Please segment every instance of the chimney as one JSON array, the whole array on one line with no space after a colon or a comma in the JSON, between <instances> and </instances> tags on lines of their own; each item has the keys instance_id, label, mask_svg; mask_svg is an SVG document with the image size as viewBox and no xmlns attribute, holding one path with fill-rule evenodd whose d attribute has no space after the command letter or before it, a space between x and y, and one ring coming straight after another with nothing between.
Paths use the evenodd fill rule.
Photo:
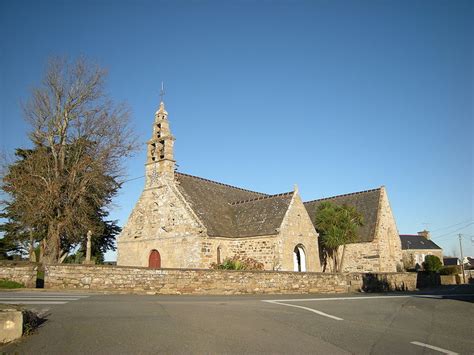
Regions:
<instances>
[{"instance_id":1,"label":"chimney","mask_svg":"<svg viewBox=\"0 0 474 355\"><path fill-rule=\"evenodd\" d=\"M430 232L426 230L424 230L417 233L419 234L417 235L422 236L428 240L430 239Z\"/></svg>"}]
</instances>

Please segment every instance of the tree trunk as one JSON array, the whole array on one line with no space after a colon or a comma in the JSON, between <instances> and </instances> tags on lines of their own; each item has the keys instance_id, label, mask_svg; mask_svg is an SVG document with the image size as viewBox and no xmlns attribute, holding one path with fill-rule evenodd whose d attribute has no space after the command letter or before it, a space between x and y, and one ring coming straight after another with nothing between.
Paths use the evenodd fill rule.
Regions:
<instances>
[{"instance_id":1,"label":"tree trunk","mask_svg":"<svg viewBox=\"0 0 474 355\"><path fill-rule=\"evenodd\" d=\"M58 262L59 256L59 244L60 240L59 225L53 222L49 222L48 233L45 244L43 262L46 264L54 264Z\"/></svg>"},{"instance_id":2,"label":"tree trunk","mask_svg":"<svg viewBox=\"0 0 474 355\"><path fill-rule=\"evenodd\" d=\"M33 231L31 230L30 229L29 247L29 261L32 262L36 262L36 256L34 248L34 242Z\"/></svg>"},{"instance_id":3,"label":"tree trunk","mask_svg":"<svg viewBox=\"0 0 474 355\"><path fill-rule=\"evenodd\" d=\"M41 263L42 263L44 259L44 255L45 245L46 244L45 239L43 239L40 241L39 248L39 257L38 262Z\"/></svg>"},{"instance_id":4,"label":"tree trunk","mask_svg":"<svg viewBox=\"0 0 474 355\"><path fill-rule=\"evenodd\" d=\"M342 273L344 260L345 252L346 245L344 244L343 243L342 255L340 260L339 271L341 273Z\"/></svg>"},{"instance_id":5,"label":"tree trunk","mask_svg":"<svg viewBox=\"0 0 474 355\"><path fill-rule=\"evenodd\" d=\"M65 252L60 256L59 263L63 263L65 259L68 255L68 252Z\"/></svg>"}]
</instances>

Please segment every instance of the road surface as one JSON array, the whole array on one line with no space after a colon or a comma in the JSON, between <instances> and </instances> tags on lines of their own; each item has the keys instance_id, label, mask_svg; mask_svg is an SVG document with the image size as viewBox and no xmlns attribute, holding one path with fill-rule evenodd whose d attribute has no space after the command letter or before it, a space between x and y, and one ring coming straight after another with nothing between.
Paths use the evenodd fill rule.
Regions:
<instances>
[{"instance_id":1,"label":"road surface","mask_svg":"<svg viewBox=\"0 0 474 355\"><path fill-rule=\"evenodd\" d=\"M474 354L474 289L455 287L438 294L369 294L323 295L221 296L158 296L103 294L68 292L0 292L0 302L21 303L27 307L46 314L47 321L33 334L0 348L0 352L26 354L88 354L224 353L341 354Z\"/></svg>"}]
</instances>

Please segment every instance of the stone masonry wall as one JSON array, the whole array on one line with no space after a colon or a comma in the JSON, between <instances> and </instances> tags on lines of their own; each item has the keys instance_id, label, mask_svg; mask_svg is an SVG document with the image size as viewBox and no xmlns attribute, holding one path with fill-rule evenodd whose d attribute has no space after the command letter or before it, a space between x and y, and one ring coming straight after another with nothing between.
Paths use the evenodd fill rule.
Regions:
<instances>
[{"instance_id":1,"label":"stone masonry wall","mask_svg":"<svg viewBox=\"0 0 474 355\"><path fill-rule=\"evenodd\" d=\"M240 239L232 241L229 247L230 252L234 255L239 255L243 258L249 257L254 259L264 264L265 270L275 270L276 263L275 248L275 241L278 236L272 235L274 236L265 236L254 238L250 238Z\"/></svg>"},{"instance_id":2,"label":"stone masonry wall","mask_svg":"<svg viewBox=\"0 0 474 355\"><path fill-rule=\"evenodd\" d=\"M344 272L395 272L403 268L401 248L401 243L394 217L393 216L385 188L382 186L379 204L378 219L374 240L370 242L356 243L348 244L346 248L344 266Z\"/></svg>"},{"instance_id":3,"label":"stone masonry wall","mask_svg":"<svg viewBox=\"0 0 474 355\"><path fill-rule=\"evenodd\" d=\"M203 262L200 267L204 268L208 268L211 263L217 262L217 248L220 248L220 258L222 262L227 257L232 257L237 254L243 258L249 257L263 263L266 270L294 271L294 266L293 253L295 246L302 245L306 255L306 267L307 271L318 272L320 268L318 244L318 236L303 204L298 194L295 194L280 227L279 233L275 235L239 238L206 237L202 239L201 247L202 253L201 257Z\"/></svg>"},{"instance_id":4,"label":"stone masonry wall","mask_svg":"<svg viewBox=\"0 0 474 355\"><path fill-rule=\"evenodd\" d=\"M395 291L411 291L416 290L417 278L417 273L407 273L401 272L397 273L350 273L346 274L346 279L348 283L350 291L376 292Z\"/></svg>"},{"instance_id":5,"label":"stone masonry wall","mask_svg":"<svg viewBox=\"0 0 474 355\"><path fill-rule=\"evenodd\" d=\"M18 282L24 285L29 288L35 288L36 284L38 265L33 263L0 263L0 279Z\"/></svg>"},{"instance_id":6,"label":"stone masonry wall","mask_svg":"<svg viewBox=\"0 0 474 355\"><path fill-rule=\"evenodd\" d=\"M358 285L363 285L365 280L362 274L298 273L294 272L256 271L241 271L186 269L156 269L87 265L48 265L45 271L45 288L58 289L79 289L102 290L159 294L229 295L240 294L294 294L317 293L343 293L351 289L356 290ZM416 282L416 274L410 273L388 273L370 276L397 287L392 288L414 290Z\"/></svg>"},{"instance_id":7,"label":"stone masonry wall","mask_svg":"<svg viewBox=\"0 0 474 355\"><path fill-rule=\"evenodd\" d=\"M389 202L386 190L383 186L381 192L377 230L375 238L379 245L380 261L380 267L379 271L384 272L395 272L403 269L401 242L396 224Z\"/></svg>"},{"instance_id":8,"label":"stone masonry wall","mask_svg":"<svg viewBox=\"0 0 474 355\"><path fill-rule=\"evenodd\" d=\"M364 242L360 243L347 244L345 252L343 268L344 272L380 272L380 258L378 244L377 242ZM342 254L342 248L340 248L340 254Z\"/></svg>"},{"instance_id":9,"label":"stone masonry wall","mask_svg":"<svg viewBox=\"0 0 474 355\"><path fill-rule=\"evenodd\" d=\"M441 262L443 261L443 257L442 250L440 249L411 249L409 250L402 250L403 265L408 268L415 268L416 264L417 256L419 260L420 259L424 259L423 256L431 255L435 255L439 258ZM420 266L422 266L421 263Z\"/></svg>"},{"instance_id":10,"label":"stone masonry wall","mask_svg":"<svg viewBox=\"0 0 474 355\"><path fill-rule=\"evenodd\" d=\"M220 248L220 261L222 262L226 258L230 258L237 255L243 258L249 257L263 263L265 270L274 270L275 260L275 235L271 236L266 236L242 238L237 238L209 237L203 239L202 244L203 255L202 256L203 261L202 268L208 268L211 263L217 263L217 249Z\"/></svg>"},{"instance_id":11,"label":"stone masonry wall","mask_svg":"<svg viewBox=\"0 0 474 355\"><path fill-rule=\"evenodd\" d=\"M294 195L287 212L282 222L277 241L277 263L275 270L288 271L294 271L294 259L293 254L296 246L300 245L304 248L306 263L306 271L313 272L317 272L321 271L318 242L318 235L297 190Z\"/></svg>"},{"instance_id":12,"label":"stone masonry wall","mask_svg":"<svg viewBox=\"0 0 474 355\"><path fill-rule=\"evenodd\" d=\"M201 240L206 234L204 228L184 200L174 184L163 177L154 179L153 186L144 190L133 210L118 240L117 264L125 266L148 266L148 260L151 250L155 249L161 254L161 266L168 268L196 268L203 267L201 257L202 249Z\"/></svg>"}]
</instances>

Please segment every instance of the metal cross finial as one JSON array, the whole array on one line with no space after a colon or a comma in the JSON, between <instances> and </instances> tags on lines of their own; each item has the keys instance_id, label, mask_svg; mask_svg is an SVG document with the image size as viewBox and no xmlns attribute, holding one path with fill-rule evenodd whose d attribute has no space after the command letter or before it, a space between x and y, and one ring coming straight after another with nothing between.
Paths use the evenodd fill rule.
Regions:
<instances>
[{"instance_id":1,"label":"metal cross finial","mask_svg":"<svg viewBox=\"0 0 474 355\"><path fill-rule=\"evenodd\" d=\"M163 98L165 94L163 80L161 83L160 98L160 102L163 103Z\"/></svg>"}]
</instances>

